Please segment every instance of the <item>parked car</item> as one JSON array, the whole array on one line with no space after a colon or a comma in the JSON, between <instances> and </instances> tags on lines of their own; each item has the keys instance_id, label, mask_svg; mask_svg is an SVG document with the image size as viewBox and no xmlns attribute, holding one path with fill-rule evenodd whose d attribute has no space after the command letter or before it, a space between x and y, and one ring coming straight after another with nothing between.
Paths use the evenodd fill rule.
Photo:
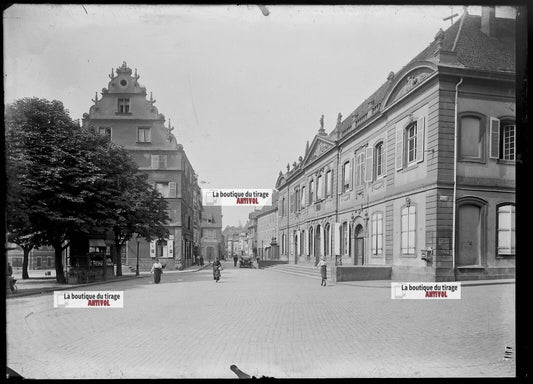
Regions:
<instances>
[{"instance_id":1,"label":"parked car","mask_svg":"<svg viewBox=\"0 0 533 384\"><path fill-rule=\"evenodd\" d=\"M239 259L239 267L242 268L253 268L252 256L241 256Z\"/></svg>"}]
</instances>

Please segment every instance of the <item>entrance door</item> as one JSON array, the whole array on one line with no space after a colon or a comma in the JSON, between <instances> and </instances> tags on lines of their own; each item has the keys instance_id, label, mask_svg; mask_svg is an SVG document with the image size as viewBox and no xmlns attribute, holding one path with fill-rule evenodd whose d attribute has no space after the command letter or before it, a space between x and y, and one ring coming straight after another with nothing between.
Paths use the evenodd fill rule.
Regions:
<instances>
[{"instance_id":1,"label":"entrance door","mask_svg":"<svg viewBox=\"0 0 533 384\"><path fill-rule=\"evenodd\" d=\"M357 265L363 265L365 261L364 254L364 239L363 228L360 224L356 226L354 233L354 264Z\"/></svg>"},{"instance_id":2,"label":"entrance door","mask_svg":"<svg viewBox=\"0 0 533 384\"><path fill-rule=\"evenodd\" d=\"M213 247L207 247L207 259L209 262L213 261L214 251Z\"/></svg>"},{"instance_id":3,"label":"entrance door","mask_svg":"<svg viewBox=\"0 0 533 384\"><path fill-rule=\"evenodd\" d=\"M470 204L467 204L459 206L458 211L457 251L456 256L456 266L467 266L480 265L481 255L481 207Z\"/></svg>"}]
</instances>

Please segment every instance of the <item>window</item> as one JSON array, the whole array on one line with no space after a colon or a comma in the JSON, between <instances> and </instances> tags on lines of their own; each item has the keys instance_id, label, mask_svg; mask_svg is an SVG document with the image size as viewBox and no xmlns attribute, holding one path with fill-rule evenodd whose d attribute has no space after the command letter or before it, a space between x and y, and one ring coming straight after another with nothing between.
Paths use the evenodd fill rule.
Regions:
<instances>
[{"instance_id":1,"label":"window","mask_svg":"<svg viewBox=\"0 0 533 384\"><path fill-rule=\"evenodd\" d=\"M172 198L176 197L176 183L174 182L156 182L155 184L155 188L163 197L168 198Z\"/></svg>"},{"instance_id":2,"label":"window","mask_svg":"<svg viewBox=\"0 0 533 384\"><path fill-rule=\"evenodd\" d=\"M42 261L41 257L37 257L36 260L36 267L41 267L42 265Z\"/></svg>"},{"instance_id":3,"label":"window","mask_svg":"<svg viewBox=\"0 0 533 384\"><path fill-rule=\"evenodd\" d=\"M383 213L373 213L371 220L371 247L372 255L382 255L383 249Z\"/></svg>"},{"instance_id":4,"label":"window","mask_svg":"<svg viewBox=\"0 0 533 384\"><path fill-rule=\"evenodd\" d=\"M151 168L154 169L166 169L167 167L167 155L151 155Z\"/></svg>"},{"instance_id":5,"label":"window","mask_svg":"<svg viewBox=\"0 0 533 384\"><path fill-rule=\"evenodd\" d=\"M299 188L295 188L294 196L295 202L294 201L295 206L294 210L297 211L299 211L301 206L300 197L300 193Z\"/></svg>"},{"instance_id":6,"label":"window","mask_svg":"<svg viewBox=\"0 0 533 384\"><path fill-rule=\"evenodd\" d=\"M375 177L376 179L384 175L384 159L383 142L379 142L375 147L374 165L375 173Z\"/></svg>"},{"instance_id":7,"label":"window","mask_svg":"<svg viewBox=\"0 0 533 384\"><path fill-rule=\"evenodd\" d=\"M151 142L151 129L148 127L139 127L138 130L138 142Z\"/></svg>"},{"instance_id":8,"label":"window","mask_svg":"<svg viewBox=\"0 0 533 384\"><path fill-rule=\"evenodd\" d=\"M482 119L477 116L462 116L460 122L461 122L459 144L459 151L461 160L482 160L483 158L484 136L482 126Z\"/></svg>"},{"instance_id":9,"label":"window","mask_svg":"<svg viewBox=\"0 0 533 384\"><path fill-rule=\"evenodd\" d=\"M416 161L417 145L417 128L416 123L414 123L407 127L406 131L407 151L407 163L410 164Z\"/></svg>"},{"instance_id":10,"label":"window","mask_svg":"<svg viewBox=\"0 0 533 384\"><path fill-rule=\"evenodd\" d=\"M498 218L497 216L498 224L497 231L498 240L497 244L498 250L498 255L515 255L515 205L504 205L499 207L498 208Z\"/></svg>"},{"instance_id":11,"label":"window","mask_svg":"<svg viewBox=\"0 0 533 384\"><path fill-rule=\"evenodd\" d=\"M424 117L421 117L410 123L403 129L401 124L396 126L396 155L395 153L396 170L398 171L402 170L405 166L409 166L423 161L424 157ZM382 149L381 163L382 165L382 173L384 172L383 151ZM372 161L366 164L373 165ZM373 175L369 175L370 179Z\"/></svg>"},{"instance_id":12,"label":"window","mask_svg":"<svg viewBox=\"0 0 533 384\"><path fill-rule=\"evenodd\" d=\"M323 179L322 175L319 175L317 178L317 193L316 191L317 200L321 200L323 197Z\"/></svg>"},{"instance_id":13,"label":"window","mask_svg":"<svg viewBox=\"0 0 533 384\"><path fill-rule=\"evenodd\" d=\"M416 210L415 206L411 206L402 208L401 213L401 253L404 255L415 255L415 233L416 229L415 222Z\"/></svg>"},{"instance_id":14,"label":"window","mask_svg":"<svg viewBox=\"0 0 533 384\"><path fill-rule=\"evenodd\" d=\"M343 222L341 229L340 227L341 233L341 255L348 255L349 253L350 239L349 226L348 222Z\"/></svg>"},{"instance_id":15,"label":"window","mask_svg":"<svg viewBox=\"0 0 533 384\"><path fill-rule=\"evenodd\" d=\"M326 197L330 197L332 194L332 171L327 171L326 176Z\"/></svg>"},{"instance_id":16,"label":"window","mask_svg":"<svg viewBox=\"0 0 533 384\"><path fill-rule=\"evenodd\" d=\"M331 243L331 228L329 224L326 224L325 229L324 249L324 255L328 256L330 255Z\"/></svg>"},{"instance_id":17,"label":"window","mask_svg":"<svg viewBox=\"0 0 533 384\"><path fill-rule=\"evenodd\" d=\"M160 258L165 257L166 257L165 252L165 248L167 248L167 240L157 240L156 243L156 257Z\"/></svg>"},{"instance_id":18,"label":"window","mask_svg":"<svg viewBox=\"0 0 533 384\"><path fill-rule=\"evenodd\" d=\"M119 98L118 101L118 113L124 114L129 113L130 113L130 99L128 98Z\"/></svg>"},{"instance_id":19,"label":"window","mask_svg":"<svg viewBox=\"0 0 533 384\"><path fill-rule=\"evenodd\" d=\"M281 207L281 215L282 217L285 216L285 197L283 197Z\"/></svg>"},{"instance_id":20,"label":"window","mask_svg":"<svg viewBox=\"0 0 533 384\"><path fill-rule=\"evenodd\" d=\"M365 155L364 151L356 155L356 161L355 178L354 182L355 186L359 186L363 185L365 169Z\"/></svg>"},{"instance_id":21,"label":"window","mask_svg":"<svg viewBox=\"0 0 533 384\"><path fill-rule=\"evenodd\" d=\"M515 160L515 131L516 129L514 124L507 124L501 126L501 139L502 147L500 153L502 154L500 159L507 160Z\"/></svg>"},{"instance_id":22,"label":"window","mask_svg":"<svg viewBox=\"0 0 533 384\"><path fill-rule=\"evenodd\" d=\"M110 139L112 136L112 132L111 127L99 127L98 129L98 133L104 135L108 136Z\"/></svg>"},{"instance_id":23,"label":"window","mask_svg":"<svg viewBox=\"0 0 533 384\"><path fill-rule=\"evenodd\" d=\"M306 204L306 203L305 186L302 186L301 189L301 208L304 208Z\"/></svg>"},{"instance_id":24,"label":"window","mask_svg":"<svg viewBox=\"0 0 533 384\"><path fill-rule=\"evenodd\" d=\"M311 180L309 184L309 204L313 203L314 199L314 180Z\"/></svg>"},{"instance_id":25,"label":"window","mask_svg":"<svg viewBox=\"0 0 533 384\"><path fill-rule=\"evenodd\" d=\"M346 161L343 166L343 192L347 192L350 188L351 180L351 165L350 161Z\"/></svg>"},{"instance_id":26,"label":"window","mask_svg":"<svg viewBox=\"0 0 533 384\"><path fill-rule=\"evenodd\" d=\"M281 254L285 255L285 234L282 234L281 249Z\"/></svg>"}]
</instances>

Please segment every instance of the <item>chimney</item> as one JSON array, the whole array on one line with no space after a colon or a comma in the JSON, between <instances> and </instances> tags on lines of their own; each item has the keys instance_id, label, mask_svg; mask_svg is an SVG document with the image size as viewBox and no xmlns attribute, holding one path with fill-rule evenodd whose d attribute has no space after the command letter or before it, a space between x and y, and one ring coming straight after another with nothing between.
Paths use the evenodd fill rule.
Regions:
<instances>
[{"instance_id":1,"label":"chimney","mask_svg":"<svg viewBox=\"0 0 533 384\"><path fill-rule=\"evenodd\" d=\"M490 37L495 37L495 8L494 6L482 6L481 15L481 31L485 34Z\"/></svg>"}]
</instances>

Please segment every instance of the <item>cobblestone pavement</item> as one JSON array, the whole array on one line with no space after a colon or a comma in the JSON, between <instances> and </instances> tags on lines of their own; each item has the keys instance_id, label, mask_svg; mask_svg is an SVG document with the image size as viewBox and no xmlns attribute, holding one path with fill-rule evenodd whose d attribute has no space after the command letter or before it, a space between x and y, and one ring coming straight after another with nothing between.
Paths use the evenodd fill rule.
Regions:
<instances>
[{"instance_id":1,"label":"cobblestone pavement","mask_svg":"<svg viewBox=\"0 0 533 384\"><path fill-rule=\"evenodd\" d=\"M437 301L421 300L390 300L390 289L329 283L324 289L316 279L289 275L272 270L240 269L226 261L221 281L215 284L210 270L162 275L162 284L156 285L148 277L84 288L88 290L125 291L124 309L89 308L85 309L53 308L52 293L6 300L7 366L27 378L45 379L94 378L237 378L229 368L233 363L250 375L281 378L370 377L515 377L515 359L503 360L506 345L515 349L515 284L506 284L462 287L462 300Z\"/></svg>"}]
</instances>

